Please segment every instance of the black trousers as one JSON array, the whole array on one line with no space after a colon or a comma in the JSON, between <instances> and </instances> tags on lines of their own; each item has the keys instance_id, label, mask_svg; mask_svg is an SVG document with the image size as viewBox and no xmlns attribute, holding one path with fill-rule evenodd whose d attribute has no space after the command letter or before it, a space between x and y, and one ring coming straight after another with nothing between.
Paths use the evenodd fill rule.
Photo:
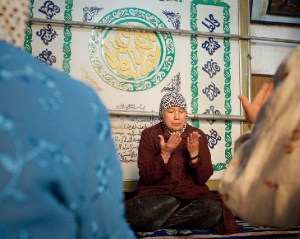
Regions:
<instances>
[{"instance_id":1,"label":"black trousers","mask_svg":"<svg viewBox=\"0 0 300 239\"><path fill-rule=\"evenodd\" d=\"M126 206L126 218L134 231L138 232L155 231L159 229L198 229L211 227L218 223L222 214L222 208L221 201L213 199L207 198L188 200L179 200L170 195L150 195L135 200Z\"/></svg>"}]
</instances>

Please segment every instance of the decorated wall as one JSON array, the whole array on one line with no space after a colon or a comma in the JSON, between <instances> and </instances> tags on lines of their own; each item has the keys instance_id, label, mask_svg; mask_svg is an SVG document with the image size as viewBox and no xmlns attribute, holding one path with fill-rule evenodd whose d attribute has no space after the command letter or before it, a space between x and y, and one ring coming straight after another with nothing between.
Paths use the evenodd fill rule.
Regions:
<instances>
[{"instance_id":1,"label":"decorated wall","mask_svg":"<svg viewBox=\"0 0 300 239\"><path fill-rule=\"evenodd\" d=\"M167 92L176 91L184 95L188 104L189 123L201 129L206 133L212 157L214 172L212 179L219 179L232 157L234 140L240 133L240 122L228 120L204 120L192 116L199 114L236 116L240 115L240 104L237 97L240 91L240 48L238 39L217 36L217 34L239 34L239 23L238 0L215 1L211 0L183 0L173 1L153 0L125 1L111 0L55 0L51 1L31 0L31 18L36 20L29 23L24 44L24 49L45 64L62 71L78 80L90 85L97 93L110 112L125 112L125 115L112 115L111 119L113 135L122 165L124 180L138 180L137 157L137 150L141 132L145 128L158 122L158 110L161 97ZM191 31L208 33L206 34L190 34ZM141 116L133 116L133 112L140 112ZM111 26L125 26L119 30ZM98 27L90 27L92 23L97 23ZM74 23L74 25L64 24L64 21ZM167 29L172 29L172 33L168 32ZM149 111L154 114L149 117ZM106 24L111 27L102 27Z\"/></svg>"}]
</instances>

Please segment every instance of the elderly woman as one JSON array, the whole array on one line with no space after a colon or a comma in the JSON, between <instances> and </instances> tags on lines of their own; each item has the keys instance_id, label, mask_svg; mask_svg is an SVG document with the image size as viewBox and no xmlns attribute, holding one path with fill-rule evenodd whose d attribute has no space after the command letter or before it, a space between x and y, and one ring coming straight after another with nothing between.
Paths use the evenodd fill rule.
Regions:
<instances>
[{"instance_id":1,"label":"elderly woman","mask_svg":"<svg viewBox=\"0 0 300 239\"><path fill-rule=\"evenodd\" d=\"M235 222L232 213L226 208L222 204L218 194L211 193L206 183L213 173L211 158L210 152L207 145L207 139L205 133L199 129L187 124L187 107L185 99L181 94L172 92L163 96L160 105L159 114L161 122L153 126L146 129L142 132L138 153L138 165L140 178L133 198L126 201L126 217L134 231L154 231L161 228L186 229L196 229L213 227L213 233L225 234L234 233L240 231Z\"/></svg>"}]
</instances>

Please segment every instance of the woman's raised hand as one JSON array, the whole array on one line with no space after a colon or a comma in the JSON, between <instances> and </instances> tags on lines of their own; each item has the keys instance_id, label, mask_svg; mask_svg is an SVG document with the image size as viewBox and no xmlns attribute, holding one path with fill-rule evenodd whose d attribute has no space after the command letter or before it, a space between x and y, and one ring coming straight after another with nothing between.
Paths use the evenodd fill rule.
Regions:
<instances>
[{"instance_id":1,"label":"woman's raised hand","mask_svg":"<svg viewBox=\"0 0 300 239\"><path fill-rule=\"evenodd\" d=\"M190 135L187 139L187 148L190 154L190 157L193 157L198 155L199 149L199 137L201 137L201 135L197 132L195 131L190 134Z\"/></svg>"},{"instance_id":2,"label":"woman's raised hand","mask_svg":"<svg viewBox=\"0 0 300 239\"><path fill-rule=\"evenodd\" d=\"M172 133L168 141L166 142L165 143L164 138L162 135L158 135L159 139L160 137L161 154L163 159L165 163L167 163L171 154L177 147L180 143L182 139L180 134L179 131L177 131Z\"/></svg>"},{"instance_id":3,"label":"woman's raised hand","mask_svg":"<svg viewBox=\"0 0 300 239\"><path fill-rule=\"evenodd\" d=\"M245 111L245 116L248 123L249 124L253 124L255 121L257 117L257 115L260 109L264 103L268 98L270 96L274 89L274 87L273 83L266 83L262 85L259 91L255 97L252 103L249 102L246 96L242 95L237 96L240 100Z\"/></svg>"}]
</instances>

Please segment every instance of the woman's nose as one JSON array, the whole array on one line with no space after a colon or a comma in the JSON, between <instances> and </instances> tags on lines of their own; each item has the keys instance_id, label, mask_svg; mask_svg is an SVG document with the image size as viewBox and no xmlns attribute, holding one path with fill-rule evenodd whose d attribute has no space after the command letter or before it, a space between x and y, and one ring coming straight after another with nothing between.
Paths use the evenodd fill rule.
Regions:
<instances>
[{"instance_id":1,"label":"woman's nose","mask_svg":"<svg viewBox=\"0 0 300 239\"><path fill-rule=\"evenodd\" d=\"M179 112L176 112L175 110L174 114L174 118L177 119L179 118Z\"/></svg>"}]
</instances>

